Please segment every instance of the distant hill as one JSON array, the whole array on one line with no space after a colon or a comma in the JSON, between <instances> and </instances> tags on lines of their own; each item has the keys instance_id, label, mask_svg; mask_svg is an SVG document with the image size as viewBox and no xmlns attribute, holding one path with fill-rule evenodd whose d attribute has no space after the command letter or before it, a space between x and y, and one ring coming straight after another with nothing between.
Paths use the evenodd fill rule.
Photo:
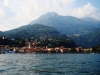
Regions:
<instances>
[{"instance_id":1,"label":"distant hill","mask_svg":"<svg viewBox=\"0 0 100 75\"><path fill-rule=\"evenodd\" d=\"M95 46L100 45L100 28L97 28L93 30L94 31L89 32L86 34L85 34L78 36L72 36L72 39L75 41L76 45L84 47L91 47Z\"/></svg>"},{"instance_id":2,"label":"distant hill","mask_svg":"<svg viewBox=\"0 0 100 75\"><path fill-rule=\"evenodd\" d=\"M0 33L0 35L3 35L4 34L1 30Z\"/></svg>"},{"instance_id":3,"label":"distant hill","mask_svg":"<svg viewBox=\"0 0 100 75\"><path fill-rule=\"evenodd\" d=\"M27 38L29 42L29 38L31 41L37 41L37 46L41 46L56 47L62 47L60 46L69 47L67 48L72 47L76 47L76 45L74 41L66 36L61 34L53 28L48 26L46 26L39 24L35 24L31 25L26 25L15 29L4 32L5 36L7 36L7 37L12 39L13 38L22 39L26 39ZM16 43L16 40L15 41Z\"/></svg>"},{"instance_id":4,"label":"distant hill","mask_svg":"<svg viewBox=\"0 0 100 75\"><path fill-rule=\"evenodd\" d=\"M3 34L8 37L13 38L17 38L15 37L22 38L27 38L31 37L38 38L44 38L48 37L52 39L53 37L55 42L55 39L60 37L61 38L65 38L70 40L71 42L70 38L74 39L72 41L76 43L78 47L79 46L86 47L90 47L100 44L99 41L100 43L99 37L100 39L100 21L89 17L81 18L80 19L72 16L63 16L56 14L58 13L51 12L46 14L45 14L41 16L35 20L29 23L29 25L27 25L11 30L3 32L0 32L0 35ZM63 40L60 40L60 44L62 41Z\"/></svg>"},{"instance_id":5,"label":"distant hill","mask_svg":"<svg viewBox=\"0 0 100 75\"><path fill-rule=\"evenodd\" d=\"M80 19L92 26L94 26L94 28L100 28L100 21L93 18L87 17L83 18Z\"/></svg>"},{"instance_id":6,"label":"distant hill","mask_svg":"<svg viewBox=\"0 0 100 75\"><path fill-rule=\"evenodd\" d=\"M100 21L93 18L88 17L82 18L78 18L71 16L66 16L58 15L57 13L51 12L46 14L45 14L41 16L35 20L34 19L31 23L30 21L30 24L36 24L34 23L42 24L46 26L49 26L54 28L58 31L63 34L67 34L67 35L72 37L72 38L75 42L77 45L77 46L88 47L92 47L92 46L100 44L99 42L100 42L99 40L100 36L99 32L100 32L99 30L100 26Z\"/></svg>"},{"instance_id":7,"label":"distant hill","mask_svg":"<svg viewBox=\"0 0 100 75\"><path fill-rule=\"evenodd\" d=\"M6 31L3 33L7 36L13 38L17 37L22 38L34 37L47 36L51 36L61 34L53 28L51 27L46 26L39 24L34 24L32 25L26 25L12 30Z\"/></svg>"},{"instance_id":8,"label":"distant hill","mask_svg":"<svg viewBox=\"0 0 100 75\"><path fill-rule=\"evenodd\" d=\"M100 27L100 21L97 20L94 24L94 21L92 21L93 19L89 21L85 18L83 19L84 18L80 19L75 17L69 16L63 16L56 14L58 13L51 12L46 14L45 14L41 16L35 20L34 19L31 23L30 21L30 24L36 24L34 23L41 24L52 27L59 31L61 33L66 34L70 34L68 35L73 34L80 34L88 31L92 31L95 27L96 28Z\"/></svg>"}]
</instances>

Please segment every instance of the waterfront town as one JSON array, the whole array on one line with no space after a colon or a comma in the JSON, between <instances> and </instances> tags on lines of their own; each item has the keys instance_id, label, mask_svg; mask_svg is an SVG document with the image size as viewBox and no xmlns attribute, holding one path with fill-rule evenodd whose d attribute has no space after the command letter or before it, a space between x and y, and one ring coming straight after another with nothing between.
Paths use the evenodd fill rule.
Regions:
<instances>
[{"instance_id":1,"label":"waterfront town","mask_svg":"<svg viewBox=\"0 0 100 75\"><path fill-rule=\"evenodd\" d=\"M26 41L25 44L25 46L21 47L13 47L15 46L9 47L11 46L7 45L0 44L0 54L13 53L91 53L92 52L92 48L84 48L80 47L70 48L66 48L63 46L59 47L51 48L47 46L36 46L37 42L36 41L30 42L31 41ZM2 37L3 40L6 38ZM14 40L13 38L12 40Z\"/></svg>"},{"instance_id":2,"label":"waterfront town","mask_svg":"<svg viewBox=\"0 0 100 75\"><path fill-rule=\"evenodd\" d=\"M0 54L13 53L91 53L92 52L92 48L84 48L80 47L72 48L65 48L64 46L52 48L50 48L47 46L42 47L40 46L36 47L38 46L35 46L36 42L30 42L32 43L28 42L25 42L25 46L23 47L11 47L8 45L0 45Z\"/></svg>"},{"instance_id":3,"label":"waterfront town","mask_svg":"<svg viewBox=\"0 0 100 75\"><path fill-rule=\"evenodd\" d=\"M72 49L73 48L64 48L63 46L59 47L51 48L46 47L48 46L44 47L39 46L41 47L35 47L31 46L31 43L29 42L26 43L28 44L30 44L25 47L20 47L22 48L16 47L9 47L8 45L4 46L5 45L0 45L0 54L12 53L16 52L14 53L69 53L73 52L76 53L76 52L81 53L91 53L92 52L92 48L88 48L76 47L74 52L74 48L72 52Z\"/></svg>"}]
</instances>

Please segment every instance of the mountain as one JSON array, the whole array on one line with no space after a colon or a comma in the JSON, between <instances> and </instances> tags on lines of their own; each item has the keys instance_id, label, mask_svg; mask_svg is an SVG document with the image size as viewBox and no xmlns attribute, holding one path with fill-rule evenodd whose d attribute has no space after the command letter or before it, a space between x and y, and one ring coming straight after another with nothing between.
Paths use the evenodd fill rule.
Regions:
<instances>
[{"instance_id":1,"label":"mountain","mask_svg":"<svg viewBox=\"0 0 100 75\"><path fill-rule=\"evenodd\" d=\"M88 17L84 17L86 18L82 18L80 19L89 24L90 24L90 25L95 27L96 28L100 28L100 21L96 19Z\"/></svg>"},{"instance_id":2,"label":"mountain","mask_svg":"<svg viewBox=\"0 0 100 75\"><path fill-rule=\"evenodd\" d=\"M100 44L99 42L100 42L99 40L100 36L99 31L100 33L99 27L100 29L100 21L92 18L87 17L83 18L79 18L81 19L71 16L66 16L58 15L57 13L51 12L52 13L48 13L41 16L35 20L29 23L31 24L27 25L26 25L12 30L3 32L4 33L0 32L1 34L5 34L7 37L14 38L18 37L19 38L27 38L31 37L38 38L44 38L49 37L50 39L54 38L54 40L50 43L54 43L54 41L58 39L55 38L61 38L70 39L65 41L65 42L67 41L68 43L68 40L71 45L73 40L73 44L74 42L74 40L78 47L79 46L86 47L90 47ZM60 43L58 44L62 45L61 44L63 40L62 39L56 42L59 42L57 43L56 44ZM72 40L71 42L70 38L74 39ZM67 35L70 37L65 36ZM74 46L75 48L75 43ZM44 41L43 42L44 44Z\"/></svg>"},{"instance_id":3,"label":"mountain","mask_svg":"<svg viewBox=\"0 0 100 75\"><path fill-rule=\"evenodd\" d=\"M89 47L87 48L95 46L100 45L100 28L97 28L92 31L86 34L85 34L78 36L72 36L72 38L75 42L77 46L87 47L85 48Z\"/></svg>"},{"instance_id":4,"label":"mountain","mask_svg":"<svg viewBox=\"0 0 100 75\"><path fill-rule=\"evenodd\" d=\"M35 24L31 25L26 25L12 30L4 32L5 36L7 36L9 38L15 38L15 46L17 41L18 44L19 47L19 44L18 42L22 42L20 41L18 41L20 39L27 41L25 40L27 37L28 42L29 40L33 41L36 41L38 43L35 45L40 46L41 46L45 47L43 46L54 47L52 48L57 47L61 47L62 46L70 48L68 47L72 48L70 47L76 47L76 45L74 41L64 35L61 34L53 28L48 26L46 26L39 24ZM20 45L21 47L23 44ZM17 38L18 40L16 40ZM4 43L6 43L5 41Z\"/></svg>"},{"instance_id":5,"label":"mountain","mask_svg":"<svg viewBox=\"0 0 100 75\"><path fill-rule=\"evenodd\" d=\"M32 25L26 25L12 30L6 31L3 33L7 36L13 38L17 37L22 38L35 37L45 36L49 36L52 35L50 36L61 34L53 28L51 27L46 26L39 24L34 24Z\"/></svg>"},{"instance_id":6,"label":"mountain","mask_svg":"<svg viewBox=\"0 0 100 75\"><path fill-rule=\"evenodd\" d=\"M0 31L0 35L3 35L3 33L4 32Z\"/></svg>"},{"instance_id":7,"label":"mountain","mask_svg":"<svg viewBox=\"0 0 100 75\"><path fill-rule=\"evenodd\" d=\"M92 30L95 28L100 27L100 21L97 22L99 23L94 23L94 24L90 21L85 20L87 19L80 19L75 17L69 16L63 16L56 14L58 13L51 12L46 14L45 14L41 16L35 20L34 20L28 24L37 24L35 23L40 24L41 24L55 28L55 29L61 33L66 34L70 34L68 35L75 34L79 34L91 31Z\"/></svg>"},{"instance_id":8,"label":"mountain","mask_svg":"<svg viewBox=\"0 0 100 75\"><path fill-rule=\"evenodd\" d=\"M49 13L47 13L41 16L35 20L34 19L31 23L30 21L30 24L36 24L34 23L43 24L46 26L49 26L54 28L58 31L63 34L67 34L67 35L71 36L71 37L75 42L77 46L87 47L91 47L99 44L100 40L99 42L100 33L99 35L100 30L99 32L100 25L100 21L93 18L88 17L82 18L78 18L71 16L66 16L58 15L57 13L51 12Z\"/></svg>"}]
</instances>

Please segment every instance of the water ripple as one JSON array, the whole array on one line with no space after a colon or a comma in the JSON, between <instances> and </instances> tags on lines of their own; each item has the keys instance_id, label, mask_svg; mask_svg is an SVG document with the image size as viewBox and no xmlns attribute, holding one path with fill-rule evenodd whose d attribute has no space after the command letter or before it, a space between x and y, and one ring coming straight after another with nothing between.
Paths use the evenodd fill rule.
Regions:
<instances>
[{"instance_id":1,"label":"water ripple","mask_svg":"<svg viewBox=\"0 0 100 75\"><path fill-rule=\"evenodd\" d=\"M100 55L94 54L95 55L88 54L84 54L86 55L82 54L17 54L9 55L11 54L7 55L6 54L4 55L0 55L1 59L0 57L0 75L100 75Z\"/></svg>"}]
</instances>

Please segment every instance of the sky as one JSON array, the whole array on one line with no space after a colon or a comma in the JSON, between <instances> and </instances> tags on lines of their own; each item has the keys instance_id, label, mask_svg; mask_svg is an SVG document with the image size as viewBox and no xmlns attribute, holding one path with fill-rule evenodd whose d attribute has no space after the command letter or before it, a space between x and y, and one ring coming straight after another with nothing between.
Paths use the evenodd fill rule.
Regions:
<instances>
[{"instance_id":1,"label":"sky","mask_svg":"<svg viewBox=\"0 0 100 75\"><path fill-rule=\"evenodd\" d=\"M55 12L59 14L59 15L68 16L73 16L78 18L89 17L96 18L94 19L100 20L100 0L0 0L0 31L5 31L20 27L21 26L29 24L30 22L36 19L42 15L47 13L48 12Z\"/></svg>"}]
</instances>

